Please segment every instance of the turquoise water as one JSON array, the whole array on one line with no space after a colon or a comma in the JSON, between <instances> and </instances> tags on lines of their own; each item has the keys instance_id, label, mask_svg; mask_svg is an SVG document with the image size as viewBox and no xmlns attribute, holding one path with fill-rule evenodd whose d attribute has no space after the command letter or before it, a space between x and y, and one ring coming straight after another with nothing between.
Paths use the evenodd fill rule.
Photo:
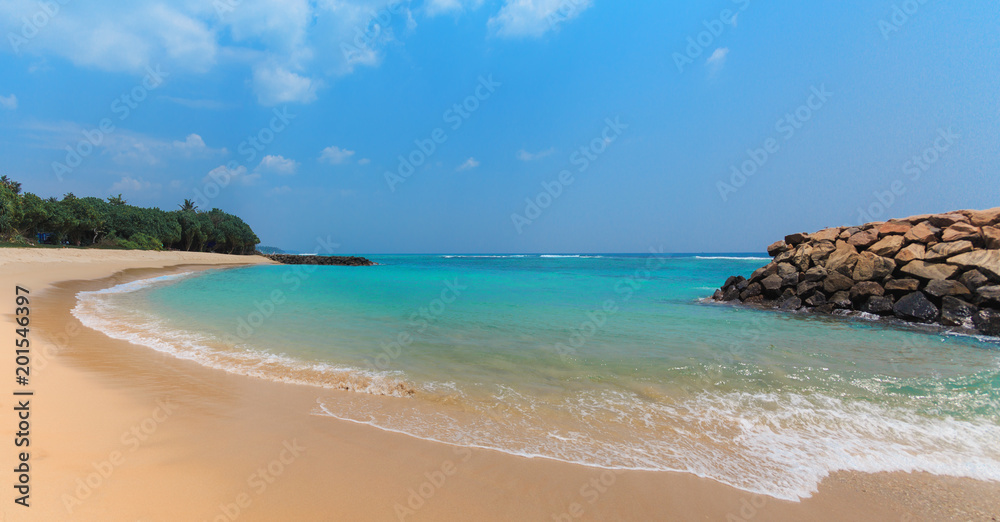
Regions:
<instances>
[{"instance_id":1,"label":"turquoise water","mask_svg":"<svg viewBox=\"0 0 1000 522\"><path fill-rule=\"evenodd\" d=\"M768 261L762 256L600 256L376 256L376 268L261 266L158 278L80 295L75 314L88 325L118 337L222 370L267 379L317 386L318 413L424 438L600 467L690 472L751 491L793 500L810 496L824 476L836 470L916 471L1000 481L1000 352L990 340L900 329L861 320L822 318L742 309L701 302L731 274L748 274ZM355 402L321 388L354 391Z\"/></svg>"}]
</instances>

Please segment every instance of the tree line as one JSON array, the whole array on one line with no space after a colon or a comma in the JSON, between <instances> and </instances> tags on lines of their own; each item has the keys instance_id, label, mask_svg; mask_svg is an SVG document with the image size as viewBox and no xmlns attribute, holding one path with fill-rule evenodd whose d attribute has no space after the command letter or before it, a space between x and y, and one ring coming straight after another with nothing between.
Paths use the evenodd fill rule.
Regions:
<instances>
[{"instance_id":1,"label":"tree line","mask_svg":"<svg viewBox=\"0 0 1000 522\"><path fill-rule=\"evenodd\" d=\"M120 195L103 199L92 197L79 198L70 192L61 199L53 197L43 199L32 193L22 193L20 184L3 175L0 179L0 240L31 244L43 236L49 244L152 250L167 249L242 254L253 254L260 240L250 227L239 217L214 208L209 211L200 211L191 200L185 200L177 211L164 211L158 208L146 208L129 205Z\"/></svg>"}]
</instances>

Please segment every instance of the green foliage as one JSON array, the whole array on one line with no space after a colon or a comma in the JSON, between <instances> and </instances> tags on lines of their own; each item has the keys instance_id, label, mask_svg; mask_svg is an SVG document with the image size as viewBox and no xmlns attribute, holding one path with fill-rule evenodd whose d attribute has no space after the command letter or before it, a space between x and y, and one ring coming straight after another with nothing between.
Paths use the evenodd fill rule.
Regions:
<instances>
[{"instance_id":1,"label":"green foliage","mask_svg":"<svg viewBox=\"0 0 1000 522\"><path fill-rule=\"evenodd\" d=\"M217 209L200 213L192 201L186 199L178 211L167 212L157 208L146 208L129 205L120 195L103 199L91 197L78 198L70 192L61 199L54 198L42 199L31 193L20 195L21 185L3 176L0 180L0 240L23 236L32 240L40 234L51 234L49 242L58 245L67 243L78 246L94 246L152 250L173 249L191 251L205 251L235 254L253 254L259 239L249 226L240 218Z\"/></svg>"}]
</instances>

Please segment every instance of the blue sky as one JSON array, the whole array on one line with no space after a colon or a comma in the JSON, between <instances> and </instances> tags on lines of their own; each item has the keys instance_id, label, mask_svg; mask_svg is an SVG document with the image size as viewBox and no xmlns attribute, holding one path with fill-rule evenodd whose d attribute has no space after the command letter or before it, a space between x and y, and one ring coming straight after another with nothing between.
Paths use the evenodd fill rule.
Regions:
<instances>
[{"instance_id":1,"label":"blue sky","mask_svg":"<svg viewBox=\"0 0 1000 522\"><path fill-rule=\"evenodd\" d=\"M757 251L790 232L953 209L1000 207L1000 34L996 2L925 1L763 2L752 0L697 2L613 2L606 0L437 0L402 2L259 0L90 2L9 0L0 4L0 170L41 196L122 194L130 203L171 209L187 197L243 216L267 245L316 252L317 238L334 238L341 253L505 252L714 252Z\"/></svg>"}]
</instances>

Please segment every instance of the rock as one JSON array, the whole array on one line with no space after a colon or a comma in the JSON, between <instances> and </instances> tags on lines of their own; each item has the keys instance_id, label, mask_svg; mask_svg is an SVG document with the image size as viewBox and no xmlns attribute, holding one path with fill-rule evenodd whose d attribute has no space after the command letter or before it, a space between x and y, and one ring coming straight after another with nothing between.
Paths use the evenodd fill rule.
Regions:
<instances>
[{"instance_id":1,"label":"rock","mask_svg":"<svg viewBox=\"0 0 1000 522\"><path fill-rule=\"evenodd\" d=\"M811 262L812 247L808 245L800 245L796 250L794 255L791 260L791 263L797 268L799 272L805 272L810 268L812 261Z\"/></svg>"},{"instance_id":2,"label":"rock","mask_svg":"<svg viewBox=\"0 0 1000 522\"><path fill-rule=\"evenodd\" d=\"M824 283L823 289L828 294L833 294L837 292L850 290L855 284L854 280L838 272L830 272Z\"/></svg>"},{"instance_id":3,"label":"rock","mask_svg":"<svg viewBox=\"0 0 1000 522\"><path fill-rule=\"evenodd\" d=\"M968 224L970 221L967 216L957 213L950 213L948 214L942 214L932 215L928 217L928 222L932 225L944 229L959 223L963 223Z\"/></svg>"},{"instance_id":4,"label":"rock","mask_svg":"<svg viewBox=\"0 0 1000 522\"><path fill-rule=\"evenodd\" d=\"M901 251L905 244L905 239L900 235L888 235L868 249L869 251L877 255L885 257L894 257Z\"/></svg>"},{"instance_id":5,"label":"rock","mask_svg":"<svg viewBox=\"0 0 1000 522\"><path fill-rule=\"evenodd\" d=\"M954 266L941 264L933 264L922 261L912 261L901 269L903 273L927 280L940 279L950 279L958 272L958 268Z\"/></svg>"},{"instance_id":6,"label":"rock","mask_svg":"<svg viewBox=\"0 0 1000 522\"><path fill-rule=\"evenodd\" d=\"M834 294L828 299L828 303L834 306L839 309L851 309L853 305L848 291L841 291Z\"/></svg>"},{"instance_id":7,"label":"rock","mask_svg":"<svg viewBox=\"0 0 1000 522\"><path fill-rule=\"evenodd\" d=\"M797 233L786 236L785 241L790 246L794 247L807 242L810 240L809 234L803 233Z\"/></svg>"},{"instance_id":8,"label":"rock","mask_svg":"<svg viewBox=\"0 0 1000 522\"><path fill-rule=\"evenodd\" d=\"M778 241L769 246L767 249L768 254L773 257L786 252L790 249L789 245L784 241Z\"/></svg>"},{"instance_id":9,"label":"rock","mask_svg":"<svg viewBox=\"0 0 1000 522\"><path fill-rule=\"evenodd\" d=\"M832 253L837 249L833 242L829 241L823 241L812 245L812 251L811 256L813 266L823 266Z\"/></svg>"},{"instance_id":10,"label":"rock","mask_svg":"<svg viewBox=\"0 0 1000 522\"><path fill-rule=\"evenodd\" d=\"M897 263L905 264L915 260L923 260L926 255L926 246L918 243L913 243L902 249L895 257Z\"/></svg>"},{"instance_id":11,"label":"rock","mask_svg":"<svg viewBox=\"0 0 1000 522\"><path fill-rule=\"evenodd\" d=\"M973 243L966 240L953 242L936 244L927 250L924 260L931 262L942 261L950 257L970 252L974 249Z\"/></svg>"},{"instance_id":12,"label":"rock","mask_svg":"<svg viewBox=\"0 0 1000 522\"><path fill-rule=\"evenodd\" d=\"M779 308L783 310L797 310L802 307L802 300L798 297L792 296L785 299L779 304Z\"/></svg>"},{"instance_id":13,"label":"rock","mask_svg":"<svg viewBox=\"0 0 1000 522\"><path fill-rule=\"evenodd\" d=\"M980 310L973 318L973 321L976 328L981 334L995 337L1000 335L1000 312L988 309L984 310Z\"/></svg>"},{"instance_id":14,"label":"rock","mask_svg":"<svg viewBox=\"0 0 1000 522\"><path fill-rule=\"evenodd\" d=\"M907 320L927 323L937 319L939 312L938 308L931 302L927 298L922 292L915 292L902 297L894 306L894 311L896 316Z\"/></svg>"},{"instance_id":15,"label":"rock","mask_svg":"<svg viewBox=\"0 0 1000 522\"><path fill-rule=\"evenodd\" d=\"M749 281L743 279L735 285L736 288L742 292L744 290L750 285Z\"/></svg>"},{"instance_id":16,"label":"rock","mask_svg":"<svg viewBox=\"0 0 1000 522\"><path fill-rule=\"evenodd\" d=\"M775 274L764 279L761 283L764 290L764 294L768 296L775 297L779 295L782 287L782 279L779 275Z\"/></svg>"},{"instance_id":17,"label":"rock","mask_svg":"<svg viewBox=\"0 0 1000 522\"><path fill-rule=\"evenodd\" d=\"M937 240L941 230L927 222L922 222L914 227L903 236L908 241L922 243L926 244Z\"/></svg>"},{"instance_id":18,"label":"rock","mask_svg":"<svg viewBox=\"0 0 1000 522\"><path fill-rule=\"evenodd\" d=\"M829 228L813 234L811 236L812 241L817 242L821 242L828 241L832 242L836 240L839 236L843 230L840 228Z\"/></svg>"},{"instance_id":19,"label":"rock","mask_svg":"<svg viewBox=\"0 0 1000 522\"><path fill-rule=\"evenodd\" d=\"M892 315L894 311L894 307L893 298L886 296L870 296L861 308L861 311L876 315Z\"/></svg>"},{"instance_id":20,"label":"rock","mask_svg":"<svg viewBox=\"0 0 1000 522\"><path fill-rule=\"evenodd\" d=\"M905 222L895 222L891 221L884 224L879 228L879 237L882 238L893 235L904 235L912 229L912 225Z\"/></svg>"},{"instance_id":21,"label":"rock","mask_svg":"<svg viewBox=\"0 0 1000 522\"><path fill-rule=\"evenodd\" d=\"M851 227L849 228L843 229L841 233L838 237L838 239L846 241L852 236L862 230L858 227Z\"/></svg>"},{"instance_id":22,"label":"rock","mask_svg":"<svg viewBox=\"0 0 1000 522\"><path fill-rule=\"evenodd\" d=\"M982 234L984 239L985 247L988 249L1000 249L1000 228L989 226L982 227Z\"/></svg>"},{"instance_id":23,"label":"rock","mask_svg":"<svg viewBox=\"0 0 1000 522\"><path fill-rule=\"evenodd\" d=\"M866 249L876 243L879 239L878 232L874 230L869 230L865 231L859 232L851 236L847 243L860 249Z\"/></svg>"},{"instance_id":24,"label":"rock","mask_svg":"<svg viewBox=\"0 0 1000 522\"><path fill-rule=\"evenodd\" d=\"M978 312L977 307L963 300L949 296L943 298L940 321L943 325L950 326L963 326L970 322L972 317Z\"/></svg>"},{"instance_id":25,"label":"rock","mask_svg":"<svg viewBox=\"0 0 1000 522\"><path fill-rule=\"evenodd\" d=\"M762 295L763 293L763 285L755 282L748 285L748 286L740 295L741 300L745 301L750 298Z\"/></svg>"},{"instance_id":26,"label":"rock","mask_svg":"<svg viewBox=\"0 0 1000 522\"><path fill-rule=\"evenodd\" d=\"M851 288L850 293L851 301L856 303L863 302L873 296L884 296L885 292L884 288L878 283L870 281L867 281L858 283Z\"/></svg>"},{"instance_id":27,"label":"rock","mask_svg":"<svg viewBox=\"0 0 1000 522\"><path fill-rule=\"evenodd\" d=\"M802 275L800 279L807 282L821 282L826 279L829 273L826 269L820 266L815 267L811 268Z\"/></svg>"},{"instance_id":28,"label":"rock","mask_svg":"<svg viewBox=\"0 0 1000 522\"><path fill-rule=\"evenodd\" d=\"M949 259L948 263L955 265L968 270L974 269L978 270L992 280L1000 281L1000 250L980 250L959 255Z\"/></svg>"},{"instance_id":29,"label":"rock","mask_svg":"<svg viewBox=\"0 0 1000 522\"><path fill-rule=\"evenodd\" d=\"M746 280L743 276L733 276L728 278L723 287L724 289Z\"/></svg>"},{"instance_id":30,"label":"rock","mask_svg":"<svg viewBox=\"0 0 1000 522\"><path fill-rule=\"evenodd\" d=\"M928 220L931 216L930 214L923 214L925 215L910 216L910 217L897 220L908 223L911 225L916 225L920 223Z\"/></svg>"},{"instance_id":31,"label":"rock","mask_svg":"<svg viewBox=\"0 0 1000 522\"><path fill-rule=\"evenodd\" d=\"M799 281L799 273L796 272L787 276L782 278L782 287L794 287L798 285Z\"/></svg>"},{"instance_id":32,"label":"rock","mask_svg":"<svg viewBox=\"0 0 1000 522\"><path fill-rule=\"evenodd\" d=\"M884 286L886 291L899 295L902 294L907 294L918 291L920 288L920 281L913 279L896 279L888 281Z\"/></svg>"},{"instance_id":33,"label":"rock","mask_svg":"<svg viewBox=\"0 0 1000 522\"><path fill-rule=\"evenodd\" d=\"M860 254L853 273L853 280L859 281L881 280L892 273L895 269L896 265L893 260L876 255L869 250Z\"/></svg>"},{"instance_id":34,"label":"rock","mask_svg":"<svg viewBox=\"0 0 1000 522\"><path fill-rule=\"evenodd\" d=\"M804 299L808 298L812 295L817 291L823 288L823 282L803 282L798 283L796 287L796 294L800 297Z\"/></svg>"},{"instance_id":35,"label":"rock","mask_svg":"<svg viewBox=\"0 0 1000 522\"><path fill-rule=\"evenodd\" d=\"M751 305L762 305L765 301L765 297L762 295L758 296L748 297L744 302L744 304Z\"/></svg>"},{"instance_id":36,"label":"rock","mask_svg":"<svg viewBox=\"0 0 1000 522\"><path fill-rule=\"evenodd\" d=\"M1000 286L985 286L976 290L976 302L981 306L987 306L996 308L1000 308Z\"/></svg>"},{"instance_id":37,"label":"rock","mask_svg":"<svg viewBox=\"0 0 1000 522\"><path fill-rule=\"evenodd\" d=\"M994 208L994 209L979 211L968 211L967 213L970 219L972 225L981 227L1000 223L1000 208Z\"/></svg>"},{"instance_id":38,"label":"rock","mask_svg":"<svg viewBox=\"0 0 1000 522\"><path fill-rule=\"evenodd\" d=\"M798 273L797 269L793 265L786 263L782 263L777 265L777 270L776 274L780 277L785 278Z\"/></svg>"},{"instance_id":39,"label":"rock","mask_svg":"<svg viewBox=\"0 0 1000 522\"><path fill-rule=\"evenodd\" d=\"M740 292L734 285L725 290L722 297L722 301L729 302L737 300L740 296Z\"/></svg>"},{"instance_id":40,"label":"rock","mask_svg":"<svg viewBox=\"0 0 1000 522\"><path fill-rule=\"evenodd\" d=\"M347 257L343 256L307 256L287 254L271 254L262 256L280 264L291 265L312 265L335 266L375 266L374 262L362 257L351 256Z\"/></svg>"},{"instance_id":41,"label":"rock","mask_svg":"<svg viewBox=\"0 0 1000 522\"><path fill-rule=\"evenodd\" d=\"M982 237L980 229L967 223L957 223L945 229L942 235L942 241L947 242L963 241L964 240L978 242Z\"/></svg>"},{"instance_id":42,"label":"rock","mask_svg":"<svg viewBox=\"0 0 1000 522\"><path fill-rule=\"evenodd\" d=\"M717 289L711 298L716 301L721 301L724 295L722 289Z\"/></svg>"},{"instance_id":43,"label":"rock","mask_svg":"<svg viewBox=\"0 0 1000 522\"><path fill-rule=\"evenodd\" d=\"M806 305L813 308L821 306L827 304L827 299L825 295L821 292L815 292L812 296L808 297L805 301Z\"/></svg>"},{"instance_id":44,"label":"rock","mask_svg":"<svg viewBox=\"0 0 1000 522\"><path fill-rule=\"evenodd\" d=\"M794 255L796 251L790 249L774 257L774 263L785 263L789 262Z\"/></svg>"},{"instance_id":45,"label":"rock","mask_svg":"<svg viewBox=\"0 0 1000 522\"><path fill-rule=\"evenodd\" d=\"M958 280L965 286L971 290L974 291L981 287L986 286L989 282L988 278L977 270L971 270L961 275Z\"/></svg>"},{"instance_id":46,"label":"rock","mask_svg":"<svg viewBox=\"0 0 1000 522\"><path fill-rule=\"evenodd\" d=\"M927 286L924 290L926 294L939 300L946 296L956 297L962 299L968 299L972 298L972 292L958 281L950 280L935 279L929 282Z\"/></svg>"},{"instance_id":47,"label":"rock","mask_svg":"<svg viewBox=\"0 0 1000 522\"><path fill-rule=\"evenodd\" d=\"M838 271L847 274L851 274L859 258L857 250L853 245L845 244L839 247L832 253L827 261L825 268L831 272Z\"/></svg>"},{"instance_id":48,"label":"rock","mask_svg":"<svg viewBox=\"0 0 1000 522\"><path fill-rule=\"evenodd\" d=\"M777 269L777 266L774 262L764 267L757 269L752 275L750 279L751 283L755 282L759 282L765 278L776 273Z\"/></svg>"}]
</instances>

